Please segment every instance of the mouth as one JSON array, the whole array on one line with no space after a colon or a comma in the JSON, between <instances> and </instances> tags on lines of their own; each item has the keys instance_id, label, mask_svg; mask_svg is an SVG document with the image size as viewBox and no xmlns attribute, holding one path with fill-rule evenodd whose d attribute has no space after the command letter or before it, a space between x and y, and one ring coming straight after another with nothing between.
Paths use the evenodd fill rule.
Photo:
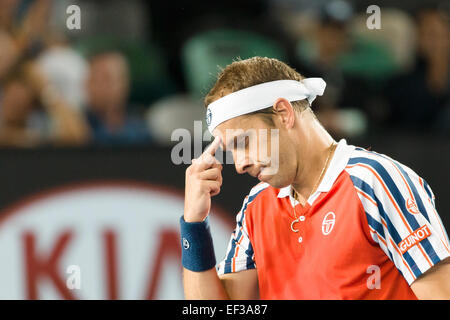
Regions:
<instances>
[{"instance_id":1,"label":"mouth","mask_svg":"<svg viewBox=\"0 0 450 320\"><path fill-rule=\"evenodd\" d=\"M257 177L260 181L263 181L263 173L262 175L263 169L262 169L258 172Z\"/></svg>"}]
</instances>

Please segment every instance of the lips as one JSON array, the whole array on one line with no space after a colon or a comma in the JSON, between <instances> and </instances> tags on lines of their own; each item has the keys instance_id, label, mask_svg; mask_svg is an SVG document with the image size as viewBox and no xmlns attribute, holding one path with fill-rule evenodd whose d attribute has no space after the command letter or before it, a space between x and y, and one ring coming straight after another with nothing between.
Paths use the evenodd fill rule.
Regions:
<instances>
[{"instance_id":1,"label":"lips","mask_svg":"<svg viewBox=\"0 0 450 320\"><path fill-rule=\"evenodd\" d=\"M261 182L262 180L262 173L263 169L261 169L257 175L257 177Z\"/></svg>"}]
</instances>

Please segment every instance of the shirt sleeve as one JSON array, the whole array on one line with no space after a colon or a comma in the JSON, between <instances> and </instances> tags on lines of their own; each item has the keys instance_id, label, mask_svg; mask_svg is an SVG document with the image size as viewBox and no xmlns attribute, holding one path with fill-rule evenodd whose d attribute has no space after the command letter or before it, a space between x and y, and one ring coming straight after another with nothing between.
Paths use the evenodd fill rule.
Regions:
<instances>
[{"instance_id":1,"label":"shirt sleeve","mask_svg":"<svg viewBox=\"0 0 450 320\"><path fill-rule=\"evenodd\" d=\"M249 236L245 218L251 208L247 207L256 197L262 189L262 186L256 186L250 191L249 195L245 197L242 207L236 217L236 227L232 233L230 239L225 257L218 265L218 275L257 268L254 259L254 252Z\"/></svg>"},{"instance_id":2,"label":"shirt sleeve","mask_svg":"<svg viewBox=\"0 0 450 320\"><path fill-rule=\"evenodd\" d=\"M436 264L450 256L450 248L448 236L435 207L435 201L433 192L427 183L409 168L389 158L380 155L374 158L370 157L360 161L359 170L359 178L353 177L358 194L365 211L371 236L392 261L410 285L421 275Z\"/></svg>"}]
</instances>

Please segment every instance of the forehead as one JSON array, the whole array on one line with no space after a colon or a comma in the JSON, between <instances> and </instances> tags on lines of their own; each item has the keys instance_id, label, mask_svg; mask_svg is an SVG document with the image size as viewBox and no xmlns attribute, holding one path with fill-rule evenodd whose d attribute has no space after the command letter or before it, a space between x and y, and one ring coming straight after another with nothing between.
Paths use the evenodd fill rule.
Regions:
<instances>
[{"instance_id":1,"label":"forehead","mask_svg":"<svg viewBox=\"0 0 450 320\"><path fill-rule=\"evenodd\" d=\"M215 128L213 132L213 136L220 136L222 141L222 146L225 147L236 139L242 137L246 136L250 137L257 133L261 129L268 129L269 127L265 121L262 118L255 115L244 115L234 118L230 119L222 123Z\"/></svg>"},{"instance_id":2,"label":"forehead","mask_svg":"<svg viewBox=\"0 0 450 320\"><path fill-rule=\"evenodd\" d=\"M259 117L256 115L242 115L225 121L217 126L214 130L213 135L215 136L219 135L223 138L228 134L235 135L234 131L237 133L251 129L261 129L268 128L267 124Z\"/></svg>"}]
</instances>

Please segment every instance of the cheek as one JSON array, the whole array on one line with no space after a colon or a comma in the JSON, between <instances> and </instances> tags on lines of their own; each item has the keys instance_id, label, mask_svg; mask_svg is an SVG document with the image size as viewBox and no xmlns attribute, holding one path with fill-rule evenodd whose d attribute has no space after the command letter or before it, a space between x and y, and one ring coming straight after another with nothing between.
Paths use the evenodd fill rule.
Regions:
<instances>
[{"instance_id":1,"label":"cheek","mask_svg":"<svg viewBox=\"0 0 450 320\"><path fill-rule=\"evenodd\" d=\"M296 155L292 147L288 145L283 145L285 146L281 146L280 153L279 152L280 156L279 162L280 170L283 170L287 175L295 174L296 170Z\"/></svg>"},{"instance_id":2,"label":"cheek","mask_svg":"<svg viewBox=\"0 0 450 320\"><path fill-rule=\"evenodd\" d=\"M279 137L278 132L271 132L271 130L263 130L258 136L254 143L256 147L257 151L255 155L256 159L262 162L270 162L274 161L278 162L280 149L280 141Z\"/></svg>"}]
</instances>

